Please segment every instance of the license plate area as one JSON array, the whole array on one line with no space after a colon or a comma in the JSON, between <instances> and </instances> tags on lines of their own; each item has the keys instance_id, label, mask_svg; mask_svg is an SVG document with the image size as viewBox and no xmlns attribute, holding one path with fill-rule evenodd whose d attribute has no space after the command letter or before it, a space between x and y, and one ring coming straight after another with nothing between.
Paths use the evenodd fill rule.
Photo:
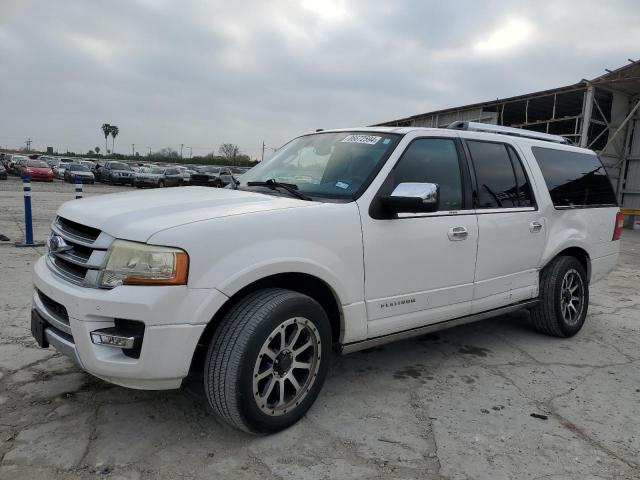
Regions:
<instances>
[{"instance_id":1,"label":"license plate area","mask_svg":"<svg viewBox=\"0 0 640 480\"><path fill-rule=\"evenodd\" d=\"M32 335L40 347L44 348L48 348L49 344L46 338L45 333L45 329L47 324L37 311L38 310L32 309L31 314L31 329Z\"/></svg>"}]
</instances>

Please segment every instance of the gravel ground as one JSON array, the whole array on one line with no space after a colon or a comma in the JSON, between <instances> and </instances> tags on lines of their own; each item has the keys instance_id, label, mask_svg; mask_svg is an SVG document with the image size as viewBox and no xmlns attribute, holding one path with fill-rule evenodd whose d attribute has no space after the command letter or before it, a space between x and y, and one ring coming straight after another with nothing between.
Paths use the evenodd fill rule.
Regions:
<instances>
[{"instance_id":1,"label":"gravel ground","mask_svg":"<svg viewBox=\"0 0 640 480\"><path fill-rule=\"evenodd\" d=\"M263 438L247 436L221 425L208 411L199 378L195 374L180 391L140 392L111 385L82 372L52 349L40 349L30 337L29 324L32 264L44 250L0 244L0 479L200 479L290 478L303 479L389 478L398 479L599 479L640 478L640 232L625 231L619 265L607 280L594 284L587 324L575 338L563 340L542 336L530 328L526 311L343 357L336 357L322 395L303 420L285 432ZM56 181L52 184L32 184L36 239L44 239L58 204L73 198L73 186ZM17 241L22 237L22 199L17 178L0 181L0 232ZM124 190L128 187L85 186L86 196Z\"/></svg>"}]
</instances>

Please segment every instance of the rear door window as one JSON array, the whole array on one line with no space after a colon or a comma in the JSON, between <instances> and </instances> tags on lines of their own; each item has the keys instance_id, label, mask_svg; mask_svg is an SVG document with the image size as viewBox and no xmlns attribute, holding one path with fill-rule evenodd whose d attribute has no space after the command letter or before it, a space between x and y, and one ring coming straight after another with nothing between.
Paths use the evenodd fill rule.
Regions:
<instances>
[{"instance_id":1,"label":"rear door window","mask_svg":"<svg viewBox=\"0 0 640 480\"><path fill-rule=\"evenodd\" d=\"M526 176L519 159L513 150L507 150L508 146L502 143L471 140L467 142L475 172L477 185L476 208L486 209L528 207L532 205L531 193ZM513 163L511 154L515 156Z\"/></svg>"},{"instance_id":2,"label":"rear door window","mask_svg":"<svg viewBox=\"0 0 640 480\"><path fill-rule=\"evenodd\" d=\"M540 167L553 203L555 207L564 208L598 206L616 206L617 202L614 191L605 169L598 157L594 154L540 147L532 147L532 151Z\"/></svg>"}]
</instances>

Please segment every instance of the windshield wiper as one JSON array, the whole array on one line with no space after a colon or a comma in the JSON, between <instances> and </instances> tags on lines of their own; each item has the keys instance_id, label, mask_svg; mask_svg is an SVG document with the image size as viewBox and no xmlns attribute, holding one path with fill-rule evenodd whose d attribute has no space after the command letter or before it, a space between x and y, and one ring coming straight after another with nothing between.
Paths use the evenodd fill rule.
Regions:
<instances>
[{"instance_id":1,"label":"windshield wiper","mask_svg":"<svg viewBox=\"0 0 640 480\"><path fill-rule=\"evenodd\" d=\"M277 182L275 179L269 179L265 181L261 181L247 182L247 186L261 186L270 188L275 191L277 188L281 188L285 190L292 195L300 199L308 201L312 201L312 198L299 191L298 190L298 186L294 184Z\"/></svg>"}]
</instances>

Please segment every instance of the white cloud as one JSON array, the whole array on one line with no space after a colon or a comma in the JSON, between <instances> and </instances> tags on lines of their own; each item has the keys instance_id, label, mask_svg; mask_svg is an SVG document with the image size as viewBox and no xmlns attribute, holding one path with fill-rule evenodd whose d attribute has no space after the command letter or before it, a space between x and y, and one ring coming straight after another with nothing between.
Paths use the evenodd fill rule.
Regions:
<instances>
[{"instance_id":1,"label":"white cloud","mask_svg":"<svg viewBox=\"0 0 640 480\"><path fill-rule=\"evenodd\" d=\"M235 142L249 154L258 155L263 140L270 146L282 144L293 136L314 129L370 124L412 114L572 83L583 77L594 76L638 56L640 12L634 0L601 3L597 0L563 0L561 10L556 0L487 0L480 2L426 2L422 0L375 2L364 0L286 0L200 1L113 0L109 5L81 0L0 0L0 48L2 116L9 118L0 131L0 145L19 146L29 135L37 148L51 146L82 151L105 143L99 126L106 121L121 127L116 144L128 152L133 142L142 150L192 145L194 154L208 153L224 142ZM46 20L33 26L33 11Z\"/></svg>"},{"instance_id":2,"label":"white cloud","mask_svg":"<svg viewBox=\"0 0 640 480\"><path fill-rule=\"evenodd\" d=\"M497 54L511 51L528 43L533 37L534 29L532 24L525 20L512 18L507 20L496 30L491 32L489 36L474 45L474 50L481 53L493 54Z\"/></svg>"}]
</instances>

